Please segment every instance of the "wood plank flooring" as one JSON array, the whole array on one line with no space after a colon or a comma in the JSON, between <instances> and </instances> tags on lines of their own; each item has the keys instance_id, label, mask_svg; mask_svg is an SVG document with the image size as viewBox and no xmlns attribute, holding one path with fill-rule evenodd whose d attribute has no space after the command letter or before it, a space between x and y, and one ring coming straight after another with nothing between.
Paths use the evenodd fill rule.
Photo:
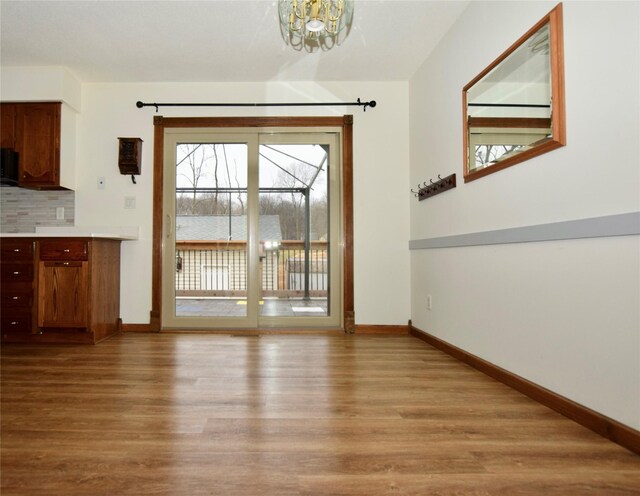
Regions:
<instances>
[{"instance_id":1,"label":"wood plank flooring","mask_svg":"<svg viewBox=\"0 0 640 496\"><path fill-rule=\"evenodd\" d=\"M4 345L2 349L1 495L301 495L375 496L380 495L545 495L640 495L640 458L411 336L282 336L241 337L194 334L124 334L95 346Z\"/></svg>"}]
</instances>

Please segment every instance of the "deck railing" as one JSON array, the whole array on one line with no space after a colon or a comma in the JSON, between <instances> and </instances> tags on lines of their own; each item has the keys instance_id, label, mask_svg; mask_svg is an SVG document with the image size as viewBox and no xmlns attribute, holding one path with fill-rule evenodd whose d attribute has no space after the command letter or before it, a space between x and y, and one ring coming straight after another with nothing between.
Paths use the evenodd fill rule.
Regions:
<instances>
[{"instance_id":1,"label":"deck railing","mask_svg":"<svg viewBox=\"0 0 640 496\"><path fill-rule=\"evenodd\" d=\"M233 241L229 242L176 242L176 263L175 280L176 296L208 296L231 297L246 295L247 285L247 249L246 242ZM304 241L281 241L278 250L266 250L261 246L261 261L262 283L261 294L265 296L303 296L305 288L305 258ZM312 241L309 253L309 296L327 296L329 283L329 263L327 255L327 243L323 241Z\"/></svg>"}]
</instances>

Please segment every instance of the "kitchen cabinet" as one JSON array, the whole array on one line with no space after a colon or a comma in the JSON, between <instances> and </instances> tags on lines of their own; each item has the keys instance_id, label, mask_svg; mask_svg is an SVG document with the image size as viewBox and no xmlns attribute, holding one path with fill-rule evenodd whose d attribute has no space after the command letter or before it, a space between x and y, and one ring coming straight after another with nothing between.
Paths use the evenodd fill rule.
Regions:
<instances>
[{"instance_id":1,"label":"kitchen cabinet","mask_svg":"<svg viewBox=\"0 0 640 496\"><path fill-rule=\"evenodd\" d=\"M120 331L120 240L101 238L2 238L3 291L1 332L3 341L15 341L61 343L96 343ZM20 272L22 279L14 281L12 296L4 297L5 281L11 281L12 272ZM15 255L12 259L4 257L18 246L23 250L32 245L30 258L25 254L19 261ZM19 296L24 303L23 307L12 306L13 296ZM30 321L24 322L28 314ZM25 291L19 294L18 289Z\"/></svg>"},{"instance_id":2,"label":"kitchen cabinet","mask_svg":"<svg viewBox=\"0 0 640 496\"><path fill-rule=\"evenodd\" d=\"M2 103L0 106L0 146L3 148L10 148L15 150L16 144L15 126L16 120L16 104L10 103Z\"/></svg>"},{"instance_id":3,"label":"kitchen cabinet","mask_svg":"<svg viewBox=\"0 0 640 496\"><path fill-rule=\"evenodd\" d=\"M2 118L1 142L3 147L13 148L19 155L19 186L34 189L67 189L60 186L60 146L61 124L61 103L2 103L0 111Z\"/></svg>"},{"instance_id":4,"label":"kitchen cabinet","mask_svg":"<svg viewBox=\"0 0 640 496\"><path fill-rule=\"evenodd\" d=\"M0 325L2 329L2 333L16 337L28 336L33 332L34 294L34 267L35 241L26 239L3 239L0 245L0 266L1 270L0 279Z\"/></svg>"},{"instance_id":5,"label":"kitchen cabinet","mask_svg":"<svg viewBox=\"0 0 640 496\"><path fill-rule=\"evenodd\" d=\"M43 328L87 328L89 323L89 297L88 286L89 278L88 255L88 242L81 240L48 240L40 242L38 317L38 327Z\"/></svg>"}]
</instances>

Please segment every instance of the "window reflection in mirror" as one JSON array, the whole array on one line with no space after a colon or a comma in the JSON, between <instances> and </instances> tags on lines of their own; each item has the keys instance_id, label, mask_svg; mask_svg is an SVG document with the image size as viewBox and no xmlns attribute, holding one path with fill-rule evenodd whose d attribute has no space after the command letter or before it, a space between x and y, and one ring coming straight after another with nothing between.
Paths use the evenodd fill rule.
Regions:
<instances>
[{"instance_id":1,"label":"window reflection in mirror","mask_svg":"<svg viewBox=\"0 0 640 496\"><path fill-rule=\"evenodd\" d=\"M465 182L493 173L565 144L564 119L564 103L562 47L562 13L560 4L463 89L465 160Z\"/></svg>"}]
</instances>

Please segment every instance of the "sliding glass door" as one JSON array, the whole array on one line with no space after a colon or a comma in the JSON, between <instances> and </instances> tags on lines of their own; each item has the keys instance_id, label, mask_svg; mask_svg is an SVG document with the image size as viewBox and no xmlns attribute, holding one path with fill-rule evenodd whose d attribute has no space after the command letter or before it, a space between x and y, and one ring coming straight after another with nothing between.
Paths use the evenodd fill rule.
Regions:
<instances>
[{"instance_id":1,"label":"sliding glass door","mask_svg":"<svg viewBox=\"0 0 640 496\"><path fill-rule=\"evenodd\" d=\"M164 328L257 328L261 327L298 328L339 327L342 321L340 174L339 132L269 132L265 130L235 130L226 132L203 130L165 129L164 181L163 274L162 323Z\"/></svg>"}]
</instances>

